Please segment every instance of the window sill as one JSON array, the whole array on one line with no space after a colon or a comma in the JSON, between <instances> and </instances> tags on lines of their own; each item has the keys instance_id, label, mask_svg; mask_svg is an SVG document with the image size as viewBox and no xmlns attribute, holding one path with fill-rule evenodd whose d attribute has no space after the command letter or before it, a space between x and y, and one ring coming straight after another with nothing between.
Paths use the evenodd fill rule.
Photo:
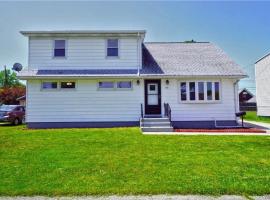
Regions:
<instances>
[{"instance_id":1,"label":"window sill","mask_svg":"<svg viewBox=\"0 0 270 200\"><path fill-rule=\"evenodd\" d=\"M113 59L111 60L116 59L120 59L120 57L118 56L106 56L106 59Z\"/></svg>"},{"instance_id":2,"label":"window sill","mask_svg":"<svg viewBox=\"0 0 270 200\"><path fill-rule=\"evenodd\" d=\"M221 103L221 100L206 101L201 101L195 100L197 101L192 101L188 100L190 101L180 101L180 103L185 104L216 104Z\"/></svg>"},{"instance_id":3,"label":"window sill","mask_svg":"<svg viewBox=\"0 0 270 200\"><path fill-rule=\"evenodd\" d=\"M59 59L62 60L63 58L63 60L68 58L65 56L54 56L51 58L55 59Z\"/></svg>"}]
</instances>

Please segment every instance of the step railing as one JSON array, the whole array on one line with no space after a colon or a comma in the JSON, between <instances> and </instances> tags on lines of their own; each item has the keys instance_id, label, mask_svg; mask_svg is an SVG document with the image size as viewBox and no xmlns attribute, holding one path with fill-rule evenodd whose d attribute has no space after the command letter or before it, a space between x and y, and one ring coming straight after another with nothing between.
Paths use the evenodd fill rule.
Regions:
<instances>
[{"instance_id":1,"label":"step railing","mask_svg":"<svg viewBox=\"0 0 270 200\"><path fill-rule=\"evenodd\" d=\"M145 117L144 116L143 108L143 104L141 102L141 118Z\"/></svg>"},{"instance_id":2,"label":"step railing","mask_svg":"<svg viewBox=\"0 0 270 200\"><path fill-rule=\"evenodd\" d=\"M164 116L168 117L168 118L170 122L171 125L171 108L169 104L170 103L164 103Z\"/></svg>"},{"instance_id":3,"label":"step railing","mask_svg":"<svg viewBox=\"0 0 270 200\"><path fill-rule=\"evenodd\" d=\"M143 120L144 116L143 105L141 102L141 114L140 123L140 127L142 127Z\"/></svg>"}]
</instances>

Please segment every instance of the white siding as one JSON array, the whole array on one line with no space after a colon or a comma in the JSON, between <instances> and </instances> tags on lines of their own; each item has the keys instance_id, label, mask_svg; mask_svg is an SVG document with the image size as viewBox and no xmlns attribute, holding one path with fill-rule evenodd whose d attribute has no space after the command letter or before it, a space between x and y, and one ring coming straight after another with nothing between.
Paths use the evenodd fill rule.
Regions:
<instances>
[{"instance_id":1,"label":"white siding","mask_svg":"<svg viewBox=\"0 0 270 200\"><path fill-rule=\"evenodd\" d=\"M190 80L178 79L180 80L171 79L168 86L166 85L165 80L162 80L162 103L169 103L171 107L172 111L172 121L196 121L219 120L235 120L235 113L237 108L235 105L234 88L234 84L235 80L231 80L227 79L219 80L221 84L221 101L217 103L186 103L180 102L180 81L188 81ZM189 81L203 81L201 80L211 81L211 79L192 79ZM217 79L213 79L213 81L218 81Z\"/></svg>"},{"instance_id":2,"label":"white siding","mask_svg":"<svg viewBox=\"0 0 270 200\"><path fill-rule=\"evenodd\" d=\"M256 64L255 65L255 70L256 88L256 92L257 110L257 114L260 116L270 116L270 86L269 88L270 82L270 78L269 80L270 74L270 56L267 56Z\"/></svg>"},{"instance_id":3,"label":"white siding","mask_svg":"<svg viewBox=\"0 0 270 200\"><path fill-rule=\"evenodd\" d=\"M141 40L136 38L119 38L119 58L106 58L107 47L106 38L81 37L75 38L59 38L62 39L66 39L66 58L53 58L53 51L54 45L53 40L58 38L33 38L29 37L29 68L32 69L100 69L106 69L110 68L117 69L137 69L138 66L141 66L141 48L137 48L140 46Z\"/></svg>"},{"instance_id":4,"label":"white siding","mask_svg":"<svg viewBox=\"0 0 270 200\"><path fill-rule=\"evenodd\" d=\"M118 91L120 90L105 91L97 90L97 80L76 80L76 89L67 90L69 89L53 91L41 91L41 81L35 80L28 80L27 109L27 116L26 118L27 122L93 122L102 121L106 122L115 121L139 121L141 111L140 104L143 103L143 89L142 84L137 85L136 80L133 81L133 86L132 90L128 90Z\"/></svg>"},{"instance_id":5,"label":"white siding","mask_svg":"<svg viewBox=\"0 0 270 200\"><path fill-rule=\"evenodd\" d=\"M138 121L140 117L140 104L144 102L144 85L141 79L139 86L133 79L133 89L124 91L115 90L107 91L97 90L97 80L76 80L76 90L71 90L41 91L41 81L37 80L28 80L27 109L27 122L96 122L101 121L105 122L118 121ZM221 101L217 103L181 103L179 99L179 87L180 79L169 79L169 85L165 84L166 79L162 79L161 86L162 109L164 114L163 103L169 103L172 109L172 121L196 121L219 120L235 120L235 114L237 107L235 104L234 85L235 80L225 79L221 80ZM196 79L191 80L196 82Z\"/></svg>"}]
</instances>

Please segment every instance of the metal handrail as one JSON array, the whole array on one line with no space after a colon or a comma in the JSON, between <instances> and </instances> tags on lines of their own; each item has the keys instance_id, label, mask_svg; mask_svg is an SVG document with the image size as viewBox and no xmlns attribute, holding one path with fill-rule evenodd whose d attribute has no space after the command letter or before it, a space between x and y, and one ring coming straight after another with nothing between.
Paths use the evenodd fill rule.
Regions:
<instances>
[{"instance_id":1,"label":"metal handrail","mask_svg":"<svg viewBox=\"0 0 270 200\"><path fill-rule=\"evenodd\" d=\"M144 116L143 111L143 104L141 104L141 118L145 117Z\"/></svg>"},{"instance_id":2,"label":"metal handrail","mask_svg":"<svg viewBox=\"0 0 270 200\"><path fill-rule=\"evenodd\" d=\"M169 104L170 103L164 103L164 115L169 118L170 123L171 121L171 108Z\"/></svg>"}]
</instances>

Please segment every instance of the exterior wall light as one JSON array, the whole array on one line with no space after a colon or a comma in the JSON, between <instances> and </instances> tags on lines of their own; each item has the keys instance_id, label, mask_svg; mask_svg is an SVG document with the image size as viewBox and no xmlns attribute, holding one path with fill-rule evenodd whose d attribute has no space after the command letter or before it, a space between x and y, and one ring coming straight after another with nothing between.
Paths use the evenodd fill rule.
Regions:
<instances>
[{"instance_id":1,"label":"exterior wall light","mask_svg":"<svg viewBox=\"0 0 270 200\"><path fill-rule=\"evenodd\" d=\"M169 85L169 80L166 80L166 85Z\"/></svg>"},{"instance_id":2,"label":"exterior wall light","mask_svg":"<svg viewBox=\"0 0 270 200\"><path fill-rule=\"evenodd\" d=\"M137 85L140 85L140 80L137 80Z\"/></svg>"}]
</instances>

